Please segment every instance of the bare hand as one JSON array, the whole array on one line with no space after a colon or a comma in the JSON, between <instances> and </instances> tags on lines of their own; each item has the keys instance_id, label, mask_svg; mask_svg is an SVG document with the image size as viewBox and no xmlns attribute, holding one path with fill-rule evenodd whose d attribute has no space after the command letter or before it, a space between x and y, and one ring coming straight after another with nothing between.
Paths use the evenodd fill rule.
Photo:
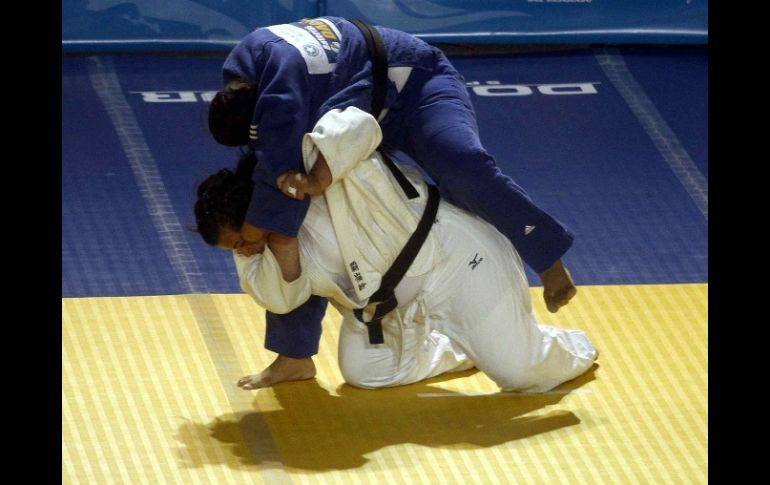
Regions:
<instances>
[{"instance_id":1,"label":"bare hand","mask_svg":"<svg viewBox=\"0 0 770 485\"><path fill-rule=\"evenodd\" d=\"M256 254L261 254L264 250L266 243L266 239L262 240L253 242L242 240L236 245L235 250L237 254L248 257L252 256Z\"/></svg>"},{"instance_id":2,"label":"bare hand","mask_svg":"<svg viewBox=\"0 0 770 485\"><path fill-rule=\"evenodd\" d=\"M324 191L315 174L305 174L295 171L288 171L281 175L276 180L276 186L287 196L299 200L303 200L305 196L312 196L319 195Z\"/></svg>"},{"instance_id":3,"label":"bare hand","mask_svg":"<svg viewBox=\"0 0 770 485\"><path fill-rule=\"evenodd\" d=\"M577 293L577 289L569 273L560 260L557 260L554 264L539 275L544 287L543 295L548 311L552 313L557 313L558 309L567 304Z\"/></svg>"}]
</instances>

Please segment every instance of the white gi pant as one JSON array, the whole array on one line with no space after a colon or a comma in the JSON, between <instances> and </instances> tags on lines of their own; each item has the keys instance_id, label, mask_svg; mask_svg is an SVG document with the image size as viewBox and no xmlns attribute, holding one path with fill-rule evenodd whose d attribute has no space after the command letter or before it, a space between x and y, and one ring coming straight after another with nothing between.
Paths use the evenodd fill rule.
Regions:
<instances>
[{"instance_id":1,"label":"white gi pant","mask_svg":"<svg viewBox=\"0 0 770 485\"><path fill-rule=\"evenodd\" d=\"M399 308L383 319L384 344L369 344L366 326L357 320L350 310L340 308L343 318L339 341L339 365L346 382L357 387L374 388L408 384L448 372L464 370L476 366L504 390L527 392L545 392L589 370L598 353L582 331L561 329L538 324L532 312L528 283L521 260L510 242L490 225L471 214L442 202L433 228L447 257L422 278L420 287L411 301L401 302Z\"/></svg>"}]
</instances>

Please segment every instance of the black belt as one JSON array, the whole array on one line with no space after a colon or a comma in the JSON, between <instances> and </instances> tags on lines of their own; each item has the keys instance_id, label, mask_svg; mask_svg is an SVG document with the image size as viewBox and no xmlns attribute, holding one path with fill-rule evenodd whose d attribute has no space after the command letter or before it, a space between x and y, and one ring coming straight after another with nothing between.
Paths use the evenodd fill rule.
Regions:
<instances>
[{"instance_id":1,"label":"black belt","mask_svg":"<svg viewBox=\"0 0 770 485\"><path fill-rule=\"evenodd\" d=\"M370 344L380 344L384 342L381 321L386 315L398 306L394 290L416 258L429 233L436 216L439 204L439 191L434 185L428 185L428 199L424 211L416 229L390 267L383 276L379 288L369 299L368 304L376 304L371 321L365 321L362 308L353 310L356 318L367 326ZM380 34L372 25L357 19L348 20L361 31L365 39L372 62L373 86L371 114L377 119L383 109L388 86L386 50ZM383 160L408 198L413 199L419 197L419 193L406 177L385 153L381 153Z\"/></svg>"},{"instance_id":2,"label":"black belt","mask_svg":"<svg viewBox=\"0 0 770 485\"><path fill-rule=\"evenodd\" d=\"M374 118L378 119L384 105L388 84L387 70L388 70L386 50L381 36L375 27L364 21L356 19L349 19L349 21L359 29L363 35L365 39L372 63L373 87L371 113Z\"/></svg>"},{"instance_id":3,"label":"black belt","mask_svg":"<svg viewBox=\"0 0 770 485\"><path fill-rule=\"evenodd\" d=\"M418 254L429 233L436 216L440 199L438 189L432 185L428 185L428 198L425 209L415 231L410 237L402 250L382 278L379 289L369 297L368 304L376 304L371 321L364 321L363 309L355 309L354 313L357 319L367 325L370 344L384 343L381 322L386 315L399 305L394 292L396 287L406 273Z\"/></svg>"},{"instance_id":4,"label":"black belt","mask_svg":"<svg viewBox=\"0 0 770 485\"><path fill-rule=\"evenodd\" d=\"M361 20L355 19L348 20L359 29L365 38L369 54L372 60L373 85L371 113L374 118L378 118L384 106L388 85L387 71L388 71L386 50L381 36L375 27ZM386 165L391 171L399 184L409 199L416 198L420 195L404 175L385 154L383 158Z\"/></svg>"}]
</instances>

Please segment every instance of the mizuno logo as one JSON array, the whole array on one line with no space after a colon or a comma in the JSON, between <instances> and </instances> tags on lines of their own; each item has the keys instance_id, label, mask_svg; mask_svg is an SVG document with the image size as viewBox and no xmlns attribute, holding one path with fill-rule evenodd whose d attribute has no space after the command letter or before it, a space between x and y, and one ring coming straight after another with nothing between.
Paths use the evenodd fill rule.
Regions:
<instances>
[{"instance_id":1,"label":"mizuno logo","mask_svg":"<svg viewBox=\"0 0 770 485\"><path fill-rule=\"evenodd\" d=\"M537 226L525 225L524 232L525 235L529 235L536 227Z\"/></svg>"},{"instance_id":2,"label":"mizuno logo","mask_svg":"<svg viewBox=\"0 0 770 485\"><path fill-rule=\"evenodd\" d=\"M483 260L483 256L482 258L478 258L478 253L476 253L472 261L469 262L469 267L470 265L472 270L474 270Z\"/></svg>"}]
</instances>

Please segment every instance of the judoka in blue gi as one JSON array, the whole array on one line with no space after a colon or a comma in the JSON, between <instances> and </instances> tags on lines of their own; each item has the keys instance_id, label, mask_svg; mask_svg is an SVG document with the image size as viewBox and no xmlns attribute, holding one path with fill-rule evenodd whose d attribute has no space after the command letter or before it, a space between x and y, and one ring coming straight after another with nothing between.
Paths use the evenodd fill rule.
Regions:
<instances>
[{"instance_id":1,"label":"judoka in blue gi","mask_svg":"<svg viewBox=\"0 0 770 485\"><path fill-rule=\"evenodd\" d=\"M309 200L290 200L276 186L277 177L288 170L302 170L301 138L327 111L353 106L368 112L372 105L372 62L363 33L348 20L336 17L325 17L260 28L247 35L230 53L223 66L224 89L213 98L209 110L209 127L217 142L231 146L251 145L259 161L252 177L255 184L242 235L249 245L241 249L246 253L261 249L270 231L296 237L309 206ZM544 286L544 297L548 311L555 312L576 294L574 283L560 260L575 238L564 225L535 205L523 189L499 170L493 156L481 146L475 114L464 80L440 50L407 33L377 26L386 50L389 83L379 120L383 135L382 150L401 151L417 161L438 186L444 199L487 220L512 242L525 263L538 273ZM313 377L316 371L311 358L317 351L327 300L313 295L305 304L285 315L267 314L266 348L280 355L262 374L264 379L254 387Z\"/></svg>"}]
</instances>

